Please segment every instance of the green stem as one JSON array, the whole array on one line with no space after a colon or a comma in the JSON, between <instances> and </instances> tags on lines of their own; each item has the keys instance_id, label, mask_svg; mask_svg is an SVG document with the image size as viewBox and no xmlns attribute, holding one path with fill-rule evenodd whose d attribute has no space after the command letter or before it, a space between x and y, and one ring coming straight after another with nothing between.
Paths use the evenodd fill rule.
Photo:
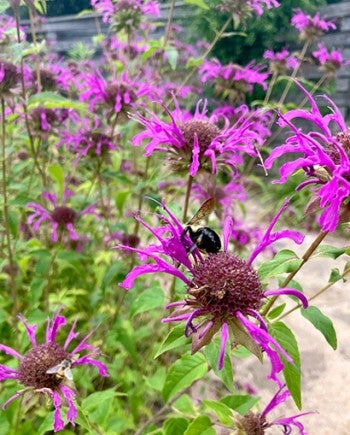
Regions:
<instances>
[{"instance_id":1,"label":"green stem","mask_svg":"<svg viewBox=\"0 0 350 435\"><path fill-rule=\"evenodd\" d=\"M290 273L283 282L280 287L283 288L287 286L294 277L300 270L309 259L316 249L327 235L328 231L324 232L320 232L316 238L309 247L302 257L302 261L296 270ZM278 298L280 296L273 296L270 300L262 312L262 316L266 316Z\"/></svg>"},{"instance_id":2,"label":"green stem","mask_svg":"<svg viewBox=\"0 0 350 435\"><path fill-rule=\"evenodd\" d=\"M175 6L175 0L172 0L170 5L168 17L166 27L163 43L163 48L165 48L169 38L171 25L173 19Z\"/></svg>"},{"instance_id":3,"label":"green stem","mask_svg":"<svg viewBox=\"0 0 350 435\"><path fill-rule=\"evenodd\" d=\"M269 86L264 99L263 105L266 106L270 98L272 91L277 79L278 75L278 73L276 72L274 72L270 81Z\"/></svg>"},{"instance_id":4,"label":"green stem","mask_svg":"<svg viewBox=\"0 0 350 435\"><path fill-rule=\"evenodd\" d=\"M335 284L339 280L332 282L330 282L325 286L308 299L310 301L309 302L313 300L319 296L326 291ZM279 317L278 320L279 321L281 320L296 310L302 307L302 303L298 303L297 305ZM338 279L345 278L346 275L350 274L350 267L346 269L345 269L341 276L342 277Z\"/></svg>"},{"instance_id":5,"label":"green stem","mask_svg":"<svg viewBox=\"0 0 350 435\"><path fill-rule=\"evenodd\" d=\"M13 315L16 315L18 312L17 289L15 279L15 265L13 253L11 243L10 226L9 213L9 207L7 185L7 178L6 155L6 138L5 140L6 132L5 109L5 103L3 98L1 98L1 148L2 172L2 182L3 202L3 206L4 226L6 242L7 252L9 264L9 271L11 290L11 296L13 304Z\"/></svg>"},{"instance_id":6,"label":"green stem","mask_svg":"<svg viewBox=\"0 0 350 435\"><path fill-rule=\"evenodd\" d=\"M186 194L184 203L183 216L183 222L187 222L186 221L188 210L190 197L193 181L193 177L190 175L189 174L187 185Z\"/></svg>"},{"instance_id":7,"label":"green stem","mask_svg":"<svg viewBox=\"0 0 350 435\"><path fill-rule=\"evenodd\" d=\"M291 76L291 80L289 80L282 94L278 103L278 107L283 105L285 100L292 85L294 79L295 79L304 59L307 50L309 46L309 42L310 41L306 40L300 54L299 61L292 72Z\"/></svg>"}]
</instances>

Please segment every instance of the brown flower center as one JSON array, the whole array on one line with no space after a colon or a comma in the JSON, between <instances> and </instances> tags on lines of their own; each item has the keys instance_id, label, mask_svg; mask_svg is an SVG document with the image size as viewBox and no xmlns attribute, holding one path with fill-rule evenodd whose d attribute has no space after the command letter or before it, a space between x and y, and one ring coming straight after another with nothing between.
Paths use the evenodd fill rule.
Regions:
<instances>
[{"instance_id":1,"label":"brown flower center","mask_svg":"<svg viewBox=\"0 0 350 435\"><path fill-rule=\"evenodd\" d=\"M220 129L214 124L208 121L203 121L191 120L180 125L179 127L184 139L186 148L192 151L193 147L194 139L195 135L197 136L200 149L200 152L203 153L207 150L214 139L215 138L220 135Z\"/></svg>"},{"instance_id":2,"label":"brown flower center","mask_svg":"<svg viewBox=\"0 0 350 435\"><path fill-rule=\"evenodd\" d=\"M48 374L47 370L61 363L69 355L61 346L56 343L46 343L38 346L29 351L20 364L18 371L18 379L20 383L27 387L32 387L36 389L46 388L55 389L60 384L60 379L54 374Z\"/></svg>"},{"instance_id":3,"label":"brown flower center","mask_svg":"<svg viewBox=\"0 0 350 435\"><path fill-rule=\"evenodd\" d=\"M72 209L68 207L64 206L58 206L52 211L51 216L54 221L61 225L65 225L69 223L74 223L75 220L77 216L77 213Z\"/></svg>"},{"instance_id":4,"label":"brown flower center","mask_svg":"<svg viewBox=\"0 0 350 435\"><path fill-rule=\"evenodd\" d=\"M232 254L224 252L219 252L218 254L210 255L202 262L196 265L194 269L192 284L188 292L195 297L196 302L208 311L224 317L234 315L238 310L244 314L249 309L258 310L262 304L262 300L264 296L261 283L257 274L253 268L244 260L239 258Z\"/></svg>"}]
</instances>

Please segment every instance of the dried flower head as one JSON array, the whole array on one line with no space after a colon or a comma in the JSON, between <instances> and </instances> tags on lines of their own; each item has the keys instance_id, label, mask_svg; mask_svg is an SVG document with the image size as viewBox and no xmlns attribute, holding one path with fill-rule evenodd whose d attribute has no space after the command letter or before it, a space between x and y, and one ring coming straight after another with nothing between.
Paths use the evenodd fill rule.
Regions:
<instances>
[{"instance_id":1,"label":"dried flower head","mask_svg":"<svg viewBox=\"0 0 350 435\"><path fill-rule=\"evenodd\" d=\"M75 346L72 351L68 350L69 345L80 334L75 331L76 320L73 324L63 345L59 344L56 340L59 329L67 323L66 318L57 313L52 320L47 322L45 343L37 344L36 335L37 324L29 325L24 317L18 316L24 325L32 347L25 355L21 355L15 350L0 343L0 350L18 359L19 363L18 370L0 364L0 381L11 379L15 380L25 388L20 390L6 401L1 409L5 409L13 400L25 394L44 394L50 397L55 408L54 417L54 432L64 429L64 422L61 415L61 408L63 404L68 404L67 420L74 425L77 414L77 410L74 402L76 398L76 390L73 383L71 371L78 365L94 365L98 370L100 375L104 377L108 376L107 366L96 359L100 354L99 349L87 343L93 332L92 331Z\"/></svg>"}]
</instances>

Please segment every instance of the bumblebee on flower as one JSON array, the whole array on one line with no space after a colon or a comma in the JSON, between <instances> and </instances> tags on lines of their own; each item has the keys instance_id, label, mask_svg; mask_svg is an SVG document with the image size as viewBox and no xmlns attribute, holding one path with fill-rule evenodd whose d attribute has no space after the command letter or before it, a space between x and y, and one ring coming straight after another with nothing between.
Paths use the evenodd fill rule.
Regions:
<instances>
[{"instance_id":1,"label":"bumblebee on flower","mask_svg":"<svg viewBox=\"0 0 350 435\"><path fill-rule=\"evenodd\" d=\"M303 236L294 230L272 231L277 220L288 204L287 202L273 219L261 241L251 254L247 261L227 251L231 228L231 220L227 218L223 232L223 251L205 257L196 249L190 249L193 258L191 262L188 253L188 248L193 242L184 239L182 225L172 213L163 205L166 215L161 215L165 226L158 228L152 228L138 216L136 217L159 241L160 245L151 245L142 249L125 246L118 246L121 249L138 253L143 262L132 269L120 285L127 290L131 289L136 278L141 275L151 273L166 273L182 280L188 289L183 300L170 303L167 308L173 310L169 317L162 319L165 323L185 321L185 335L192 338L192 353L196 352L209 343L216 333L220 333L221 343L218 361L218 368L223 369L226 345L231 335L233 345L242 344L260 358L263 350L271 360L271 372L269 376L280 386L282 385L278 375L284 366L281 359L282 355L287 361L292 362L291 358L268 332L267 325L258 312L267 296L285 294L298 297L306 308L307 301L304 295L292 288L283 288L276 290L264 291L262 284L252 264L257 255L273 242L282 238L288 238L299 244L303 241ZM178 268L179 263L186 268L186 273ZM154 261L145 263L145 259Z\"/></svg>"}]
</instances>

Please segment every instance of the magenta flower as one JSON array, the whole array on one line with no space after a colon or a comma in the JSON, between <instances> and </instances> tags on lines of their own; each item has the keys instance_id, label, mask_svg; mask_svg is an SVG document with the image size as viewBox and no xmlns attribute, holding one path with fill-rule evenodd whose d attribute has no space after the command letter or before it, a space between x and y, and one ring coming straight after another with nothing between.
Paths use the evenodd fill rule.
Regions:
<instances>
[{"instance_id":1,"label":"magenta flower","mask_svg":"<svg viewBox=\"0 0 350 435\"><path fill-rule=\"evenodd\" d=\"M230 63L231 64L223 65L216 59L212 59L211 61L205 60L199 71L202 83L213 83L215 86L215 90L219 96L228 97L230 103L240 102L244 101L246 93L252 93L254 85L261 85L266 91L267 87L267 81L269 74L266 72L261 72L264 66L251 63L243 67L239 65Z\"/></svg>"},{"instance_id":2,"label":"magenta flower","mask_svg":"<svg viewBox=\"0 0 350 435\"><path fill-rule=\"evenodd\" d=\"M79 157L84 157L87 155L94 156L98 155L99 156L106 154L110 150L115 150L116 146L109 135L105 134L103 130L103 126L100 121L96 118L93 123L85 119L82 120L82 127L77 132L73 133L64 130L61 134L61 139L57 145L59 147L65 145L67 149L75 154Z\"/></svg>"},{"instance_id":3,"label":"magenta flower","mask_svg":"<svg viewBox=\"0 0 350 435\"><path fill-rule=\"evenodd\" d=\"M62 430L65 425L61 415L61 406L66 402L68 406L67 419L73 426L77 417L77 410L75 405L76 391L71 378L71 372L77 365L94 365L102 377L109 377L106 365L96 359L101 353L99 349L87 343L93 331L84 338L71 351L67 350L72 341L78 337L79 333L75 331L76 320L73 324L63 345L56 342L59 329L67 323L66 318L58 312L53 318L51 323L49 318L47 322L45 343L37 344L35 332L37 328L37 324L29 325L26 319L21 315L17 316L25 326L32 347L24 356L6 345L0 344L0 350L18 359L19 363L18 370L0 364L0 381L11 379L15 380L26 388L20 390L3 404L2 408L4 411L12 401L24 394L32 394L41 393L47 395L52 401L55 409L54 416L54 424L53 428L55 432ZM58 375L57 370L63 362L68 368L68 374L66 370L63 376Z\"/></svg>"},{"instance_id":4,"label":"magenta flower","mask_svg":"<svg viewBox=\"0 0 350 435\"><path fill-rule=\"evenodd\" d=\"M269 9L280 6L279 2L276 0L222 0L218 8L223 11L233 13L239 16L244 20L250 16L252 12L259 16L263 14L264 10L264 6Z\"/></svg>"},{"instance_id":5,"label":"magenta flower","mask_svg":"<svg viewBox=\"0 0 350 435\"><path fill-rule=\"evenodd\" d=\"M217 368L223 368L226 345L229 339L229 331L234 344L243 344L260 358L261 351L265 351L271 362L271 371L269 378L281 385L278 375L284 366L281 360L281 355L291 363L291 358L283 349L276 340L269 335L266 324L258 312L267 296L286 294L300 298L304 306L308 305L304 295L294 289L286 288L276 290L264 291L258 275L251 264L259 253L272 243L282 238L289 238L300 244L304 239L300 233L288 230L273 233L273 228L282 211L288 206L287 202L274 218L260 242L247 261L227 251L231 222L228 218L223 231L224 251L203 257L188 236L184 234L184 228L174 215L163 205L167 216L160 216L165 226L153 229L138 216L135 218L155 236L159 243L139 250L126 245L118 248L138 253L143 263L133 268L121 284L127 291L133 286L135 279L141 275L152 273L166 273L182 280L188 289L184 300L171 303L166 308L175 310L162 322L176 322L185 321L185 335L192 338L192 352L194 353L210 342L214 335L220 331L221 345ZM183 273L179 268L180 263L187 270ZM192 262L187 252L191 252Z\"/></svg>"},{"instance_id":6,"label":"magenta flower","mask_svg":"<svg viewBox=\"0 0 350 435\"><path fill-rule=\"evenodd\" d=\"M265 50L263 57L270 60L270 70L274 73L280 74L284 74L289 69L294 69L298 63L298 59L294 56L293 57L285 47L284 49L279 52L275 52L271 50Z\"/></svg>"},{"instance_id":7,"label":"magenta flower","mask_svg":"<svg viewBox=\"0 0 350 435\"><path fill-rule=\"evenodd\" d=\"M271 155L266 159L265 164L267 168L271 168L276 159L289 153L293 153L293 160L282 165L280 169L281 178L275 183L284 183L290 175L300 169L304 170L308 178L298 186L298 190L311 185L315 185L314 196L307 210L311 211L322 210L319 222L323 231L334 231L337 227L338 223L350 221L349 210L350 186L350 131L347 127L342 115L337 107L328 97L323 96L330 107L331 112L325 115L321 112L312 96L299 84L298 84L310 101L311 109L295 109L281 115L278 124L282 127L289 127L294 134L286 140L286 143L272 150ZM299 118L308 122L307 132L304 132L305 127L300 128L297 124Z\"/></svg>"},{"instance_id":8,"label":"magenta flower","mask_svg":"<svg viewBox=\"0 0 350 435\"><path fill-rule=\"evenodd\" d=\"M344 61L342 54L340 50L336 50L328 51L323 43L318 44L318 49L312 52L313 57L317 59L320 65L322 70L326 71L329 75L334 75L336 71L340 69L343 65L347 65L350 61Z\"/></svg>"},{"instance_id":9,"label":"magenta flower","mask_svg":"<svg viewBox=\"0 0 350 435\"><path fill-rule=\"evenodd\" d=\"M216 174L218 165L223 165L234 169L243 162L242 152L252 156L257 156L255 145L259 140L258 134L253 129L254 122L243 113L231 127L227 117L207 116L207 101L198 100L194 115L181 111L175 98L175 111L170 111L163 103L162 106L170 118L170 122L165 122L154 113L147 111L150 116L149 120L141 114L134 114L133 118L145 126L145 130L135 136L132 141L133 145L139 146L146 139L145 153L147 157L157 151L166 152L171 168L175 171L188 171L193 178L201 168Z\"/></svg>"},{"instance_id":10,"label":"magenta flower","mask_svg":"<svg viewBox=\"0 0 350 435\"><path fill-rule=\"evenodd\" d=\"M300 31L300 39L305 40L312 42L320 36L325 32L327 32L331 29L336 30L336 25L332 21L328 21L322 18L317 14L313 17L304 13L301 9L296 9L292 18L291 23L296 29Z\"/></svg>"},{"instance_id":11,"label":"magenta flower","mask_svg":"<svg viewBox=\"0 0 350 435\"><path fill-rule=\"evenodd\" d=\"M241 431L242 435L260 434L264 434L267 429L273 426L282 426L284 434L291 434L294 427L298 429L300 435L308 435L304 430L304 426L297 420L301 417L313 413L311 412L302 413L288 417L284 417L278 418L269 423L267 420L267 415L281 404L285 402L288 397L290 397L290 391L285 390L285 386L281 386L277 392L261 413L256 413L249 411L246 415L237 417L236 426Z\"/></svg>"},{"instance_id":12,"label":"magenta flower","mask_svg":"<svg viewBox=\"0 0 350 435\"><path fill-rule=\"evenodd\" d=\"M37 232L43 221L48 221L51 225L51 240L56 243L58 239L58 231L66 230L69 234L70 240L78 240L79 237L75 229L74 224L78 217L88 214L93 215L99 219L100 217L96 210L96 206L92 204L80 212L77 212L66 205L67 199L68 197L73 195L73 192L65 189L63 197L63 203L59 205L57 197L55 194L47 192L42 193L42 197L51 202L54 208L50 211L38 203L31 202L26 204L26 207L34 210L34 213L28 216L27 222L32 228L34 232Z\"/></svg>"}]
</instances>

